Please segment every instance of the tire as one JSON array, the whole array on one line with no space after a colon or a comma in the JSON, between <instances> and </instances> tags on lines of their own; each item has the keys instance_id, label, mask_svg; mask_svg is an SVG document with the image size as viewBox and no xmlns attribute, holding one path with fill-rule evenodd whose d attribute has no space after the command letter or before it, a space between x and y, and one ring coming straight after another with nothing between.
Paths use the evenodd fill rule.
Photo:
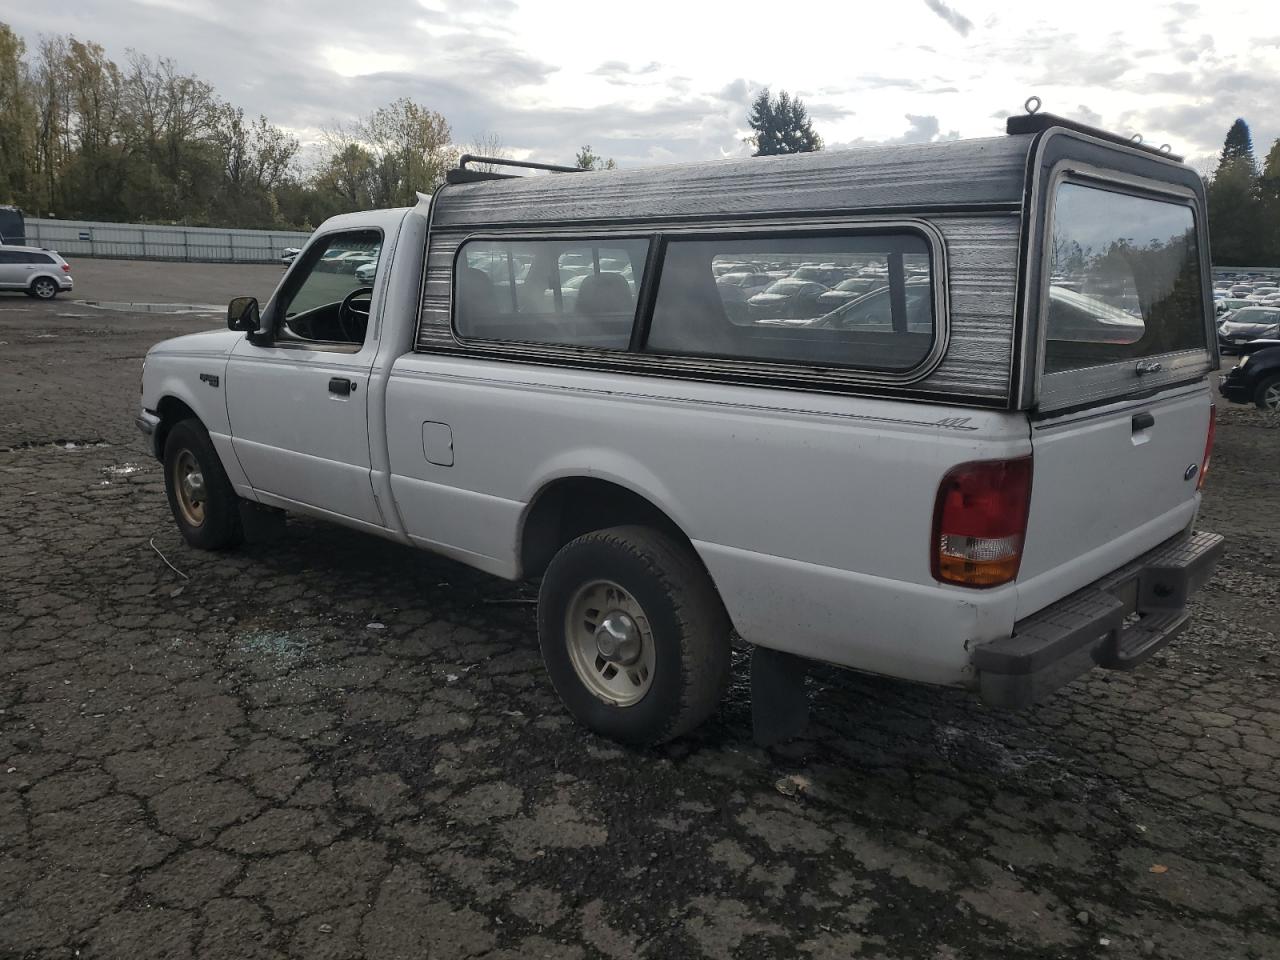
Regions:
<instances>
[{"instance_id":1,"label":"tire","mask_svg":"<svg viewBox=\"0 0 1280 960\"><path fill-rule=\"evenodd\" d=\"M1280 374L1273 374L1262 379L1255 388L1254 401L1258 408L1275 412L1280 412Z\"/></svg>"},{"instance_id":2,"label":"tire","mask_svg":"<svg viewBox=\"0 0 1280 960\"><path fill-rule=\"evenodd\" d=\"M38 277L30 283L29 291L30 295L41 300L50 300L54 299L59 291L58 284L53 280L47 277Z\"/></svg>"},{"instance_id":3,"label":"tire","mask_svg":"<svg viewBox=\"0 0 1280 960\"><path fill-rule=\"evenodd\" d=\"M577 721L598 734L631 745L656 745L693 731L716 709L729 680L731 623L711 579L690 547L654 529L641 526L621 526L588 533L568 543L554 556L543 577L538 604L539 641L546 669L561 700Z\"/></svg>"},{"instance_id":4,"label":"tire","mask_svg":"<svg viewBox=\"0 0 1280 960\"><path fill-rule=\"evenodd\" d=\"M165 487L169 504L175 520L184 538L191 546L206 550L223 550L238 545L243 538L239 501L208 435L202 425L196 419L185 419L172 427L166 440L164 454ZM181 477L198 474L193 485L184 484Z\"/></svg>"}]
</instances>

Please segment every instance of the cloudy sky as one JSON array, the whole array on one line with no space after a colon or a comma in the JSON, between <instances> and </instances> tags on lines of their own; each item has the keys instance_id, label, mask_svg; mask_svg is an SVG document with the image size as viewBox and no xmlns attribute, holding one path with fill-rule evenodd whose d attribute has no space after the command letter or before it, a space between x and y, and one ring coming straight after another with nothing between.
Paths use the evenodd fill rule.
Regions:
<instances>
[{"instance_id":1,"label":"cloudy sky","mask_svg":"<svg viewBox=\"0 0 1280 960\"><path fill-rule=\"evenodd\" d=\"M1048 110L1166 143L1206 171L1234 117L1249 120L1260 160L1280 132L1280 26L1271 3L1224 0L1201 4L1076 0L1066 3L1001 3L984 0L701 2L697 0L346 0L60 0L55 4L4 4L0 16L31 44L43 33L67 33L97 41L122 62L129 48L172 59L212 83L224 98L292 130L304 143L317 141L322 127L363 114L401 95L443 112L460 143L493 131L513 155L564 161L584 142L628 167L742 154L748 101L762 85L801 95L829 147L997 134L1030 94L1041 96Z\"/></svg>"}]
</instances>

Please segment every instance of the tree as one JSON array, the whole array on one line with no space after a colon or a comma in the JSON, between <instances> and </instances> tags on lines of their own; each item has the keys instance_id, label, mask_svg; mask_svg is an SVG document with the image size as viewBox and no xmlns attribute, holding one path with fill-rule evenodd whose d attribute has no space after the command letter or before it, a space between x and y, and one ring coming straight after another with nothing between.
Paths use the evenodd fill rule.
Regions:
<instances>
[{"instance_id":1,"label":"tree","mask_svg":"<svg viewBox=\"0 0 1280 960\"><path fill-rule=\"evenodd\" d=\"M1280 264L1280 137L1273 144L1264 161L1263 170L1258 182L1258 192L1261 209L1262 233L1261 243L1262 249L1262 259L1258 262L1270 265Z\"/></svg>"},{"instance_id":2,"label":"tree","mask_svg":"<svg viewBox=\"0 0 1280 960\"><path fill-rule=\"evenodd\" d=\"M127 157L128 184L122 191L134 218L150 220L208 220L226 197L218 173L221 165L211 138L220 104L211 86L194 75L181 73L172 59L162 58L156 60L132 51L123 83L123 105L120 134Z\"/></svg>"},{"instance_id":3,"label":"tree","mask_svg":"<svg viewBox=\"0 0 1280 960\"><path fill-rule=\"evenodd\" d=\"M1259 180L1248 127L1243 119L1237 119L1228 131L1218 166L1208 189L1211 252L1215 261L1220 264L1253 265L1266 257L1262 206L1259 201Z\"/></svg>"},{"instance_id":4,"label":"tree","mask_svg":"<svg viewBox=\"0 0 1280 960\"><path fill-rule=\"evenodd\" d=\"M1256 173L1257 166L1249 127L1243 118L1237 118L1230 128L1226 136L1219 162L1220 166L1232 164L1238 162L1245 164L1251 174Z\"/></svg>"},{"instance_id":5,"label":"tree","mask_svg":"<svg viewBox=\"0 0 1280 960\"><path fill-rule=\"evenodd\" d=\"M246 224L274 225L280 216L276 191L287 179L291 165L300 148L298 141L270 123L264 115L253 121L246 121L243 109L221 102L212 111L210 139L220 161L223 190L223 216L231 221Z\"/></svg>"},{"instance_id":6,"label":"tree","mask_svg":"<svg viewBox=\"0 0 1280 960\"><path fill-rule=\"evenodd\" d=\"M464 146L463 153L481 157L488 157L496 159L509 159L509 155L500 136L496 133L491 131L476 134L472 141ZM482 172L495 172L497 165L483 162L470 165L472 169Z\"/></svg>"},{"instance_id":7,"label":"tree","mask_svg":"<svg viewBox=\"0 0 1280 960\"><path fill-rule=\"evenodd\" d=\"M23 59L26 44L6 25L0 22L0 203L8 203L27 197L33 164L35 119L26 63Z\"/></svg>"},{"instance_id":8,"label":"tree","mask_svg":"<svg viewBox=\"0 0 1280 960\"><path fill-rule=\"evenodd\" d=\"M611 170L616 169L616 162L611 158L607 159L594 153L590 145L583 145L575 157L575 166L582 170Z\"/></svg>"},{"instance_id":9,"label":"tree","mask_svg":"<svg viewBox=\"0 0 1280 960\"><path fill-rule=\"evenodd\" d=\"M440 113L425 108L407 98L400 98L387 106L376 110L356 127L356 136L371 156L373 163L373 207L412 205L417 202L417 193L431 193L443 180L446 172L457 160L457 151L452 147L450 125Z\"/></svg>"},{"instance_id":10,"label":"tree","mask_svg":"<svg viewBox=\"0 0 1280 960\"><path fill-rule=\"evenodd\" d=\"M771 97L767 87L761 90L753 101L747 122L754 132L746 141L755 148L755 157L817 151L822 149L822 139L814 130L803 101L792 97L784 89L776 99Z\"/></svg>"}]
</instances>

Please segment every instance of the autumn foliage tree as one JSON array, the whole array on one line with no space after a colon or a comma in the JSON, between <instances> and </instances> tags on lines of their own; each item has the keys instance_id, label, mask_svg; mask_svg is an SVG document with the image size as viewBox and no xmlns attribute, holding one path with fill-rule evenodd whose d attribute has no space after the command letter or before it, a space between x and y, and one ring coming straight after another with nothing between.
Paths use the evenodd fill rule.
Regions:
<instances>
[{"instance_id":1,"label":"autumn foliage tree","mask_svg":"<svg viewBox=\"0 0 1280 960\"><path fill-rule=\"evenodd\" d=\"M209 84L170 61L130 52L125 65L116 64L100 45L72 37L44 37L32 51L8 26L0 22L0 204L14 203L33 216L256 227L312 227L333 214L359 209L414 204L418 192L431 192L456 160L449 123L441 114L403 97L355 122L332 129L304 166L299 142L279 127L221 99Z\"/></svg>"}]
</instances>

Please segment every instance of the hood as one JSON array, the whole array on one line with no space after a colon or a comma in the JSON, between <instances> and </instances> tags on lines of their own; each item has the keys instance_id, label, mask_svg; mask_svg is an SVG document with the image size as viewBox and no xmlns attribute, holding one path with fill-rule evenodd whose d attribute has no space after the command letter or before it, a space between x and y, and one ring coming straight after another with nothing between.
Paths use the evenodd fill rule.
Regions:
<instances>
[{"instance_id":1,"label":"hood","mask_svg":"<svg viewBox=\"0 0 1280 960\"><path fill-rule=\"evenodd\" d=\"M163 341L154 345L149 351L149 355L169 354L177 354L211 356L224 356L230 353L235 344L246 336L242 332L225 329L216 329L181 336Z\"/></svg>"},{"instance_id":2,"label":"hood","mask_svg":"<svg viewBox=\"0 0 1280 960\"><path fill-rule=\"evenodd\" d=\"M1280 348L1280 340L1274 339L1256 339L1242 347L1240 351L1242 355L1251 355L1258 352L1271 349Z\"/></svg>"},{"instance_id":3,"label":"hood","mask_svg":"<svg viewBox=\"0 0 1280 960\"><path fill-rule=\"evenodd\" d=\"M1257 322L1246 322L1230 320L1225 320L1220 325L1220 330L1223 334L1254 335L1273 328L1277 327L1277 320Z\"/></svg>"}]
</instances>

